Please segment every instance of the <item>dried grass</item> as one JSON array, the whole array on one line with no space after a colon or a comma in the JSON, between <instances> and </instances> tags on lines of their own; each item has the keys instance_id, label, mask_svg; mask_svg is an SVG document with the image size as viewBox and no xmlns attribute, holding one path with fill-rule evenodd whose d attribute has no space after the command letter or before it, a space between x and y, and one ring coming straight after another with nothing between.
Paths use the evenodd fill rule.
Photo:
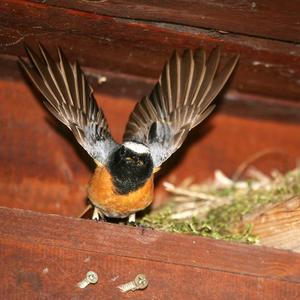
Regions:
<instances>
[{"instance_id":1,"label":"dried grass","mask_svg":"<svg viewBox=\"0 0 300 300\"><path fill-rule=\"evenodd\" d=\"M248 168L246 180L239 180L241 170L247 166L244 164L243 168L239 168L239 175L235 176L235 180L230 179L220 170L215 171L214 177L212 181L200 184L194 183L190 177L177 186L165 181L164 186L170 195L166 202L165 206L157 210L153 211L140 220L141 224L157 229L171 232L186 233L226 240L233 240L248 243L259 243L259 237L252 235L252 225L246 223L242 226L236 226L241 224L246 215L262 209L267 205L277 203L286 199L300 194L300 167L284 174L274 170L269 176L252 167Z\"/></svg>"}]
</instances>

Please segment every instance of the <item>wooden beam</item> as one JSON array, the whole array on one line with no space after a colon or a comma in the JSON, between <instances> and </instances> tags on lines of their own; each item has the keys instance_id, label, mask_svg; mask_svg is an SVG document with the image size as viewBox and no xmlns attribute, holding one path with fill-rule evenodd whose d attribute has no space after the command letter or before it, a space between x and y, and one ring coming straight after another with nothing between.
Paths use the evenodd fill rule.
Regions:
<instances>
[{"instance_id":1,"label":"wooden beam","mask_svg":"<svg viewBox=\"0 0 300 300\"><path fill-rule=\"evenodd\" d=\"M218 106L222 112L231 115L239 116L245 118L252 118L264 120L270 120L291 123L300 123L300 103L278 98L272 98L261 96L254 94L241 93L231 89L225 89L219 97ZM150 92L156 81L152 79L139 76L131 76L127 74L117 73L106 71L101 71L90 68L84 68L84 71L95 92L102 95L104 94L117 100L130 99L137 102ZM0 80L11 81L20 81L32 86L31 82L28 81L26 76L18 66L17 57L9 55L0 55ZM34 94L38 97L41 95Z\"/></svg>"},{"instance_id":2,"label":"wooden beam","mask_svg":"<svg viewBox=\"0 0 300 300\"><path fill-rule=\"evenodd\" d=\"M23 41L35 46L40 41L54 54L56 46L61 46L70 59L78 59L83 66L101 70L153 79L157 79L164 63L174 48L178 49L203 47L208 50L217 45L221 45L225 59L237 53L241 55L239 65L230 84L230 88L241 92L293 100L299 100L300 49L296 44L233 34L223 34L197 28L178 25L143 22L94 14L73 9L62 8L29 1L11 0L5 0L0 2L0 27L1 31L0 42L0 54L24 55Z\"/></svg>"},{"instance_id":3,"label":"wooden beam","mask_svg":"<svg viewBox=\"0 0 300 300\"><path fill-rule=\"evenodd\" d=\"M229 1L183 0L164 1L154 0L150 1L124 0L103 1L61 0L47 0L47 5L73 9L110 16L135 19L153 22L153 21L167 23L186 25L201 28L213 29L217 31L223 31L280 40L295 42L300 42L300 28L299 19L300 5L298 0L282 1L263 0L261 1ZM34 2L43 2L39 0Z\"/></svg>"},{"instance_id":4,"label":"wooden beam","mask_svg":"<svg viewBox=\"0 0 300 300\"><path fill-rule=\"evenodd\" d=\"M300 254L253 246L241 245L192 236L172 234L124 226L36 213L14 209L0 208L0 280L2 295L5 299L25 297L32 298L71 298L77 297L90 299L97 297L108 299L118 299L123 298L142 299L164 298L180 299L188 298L223 299L298 299L300 295ZM139 273L145 273L150 283L146 290L124 295L117 289L118 285L133 279ZM99 274L99 283L82 290L75 286L90 269Z\"/></svg>"}]
</instances>

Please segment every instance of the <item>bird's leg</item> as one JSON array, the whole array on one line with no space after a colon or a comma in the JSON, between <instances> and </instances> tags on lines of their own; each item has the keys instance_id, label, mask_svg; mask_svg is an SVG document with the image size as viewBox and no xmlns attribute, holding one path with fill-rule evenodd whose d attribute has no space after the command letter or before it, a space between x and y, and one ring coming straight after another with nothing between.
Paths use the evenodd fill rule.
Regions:
<instances>
[{"instance_id":1,"label":"bird's leg","mask_svg":"<svg viewBox=\"0 0 300 300\"><path fill-rule=\"evenodd\" d=\"M99 209L100 208L94 207L94 211L93 214L92 219L98 221L103 220L103 221L105 220L105 216L104 215Z\"/></svg>"},{"instance_id":2,"label":"bird's leg","mask_svg":"<svg viewBox=\"0 0 300 300\"><path fill-rule=\"evenodd\" d=\"M142 224L136 223L136 214L134 213L132 214L130 214L128 218L128 225L135 226L133 227L138 227L144 229L154 229L150 226L145 224Z\"/></svg>"},{"instance_id":3,"label":"bird's leg","mask_svg":"<svg viewBox=\"0 0 300 300\"><path fill-rule=\"evenodd\" d=\"M128 219L128 223L131 225L136 226L136 217L135 213L131 214L130 214Z\"/></svg>"}]
</instances>

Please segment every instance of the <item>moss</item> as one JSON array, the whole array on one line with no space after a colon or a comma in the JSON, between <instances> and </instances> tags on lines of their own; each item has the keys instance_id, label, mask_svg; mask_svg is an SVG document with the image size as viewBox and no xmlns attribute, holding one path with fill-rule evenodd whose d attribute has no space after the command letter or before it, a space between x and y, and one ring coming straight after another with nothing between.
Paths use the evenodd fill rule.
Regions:
<instances>
[{"instance_id":1,"label":"moss","mask_svg":"<svg viewBox=\"0 0 300 300\"><path fill-rule=\"evenodd\" d=\"M243 222L245 215L263 209L266 205L276 203L284 200L290 197L300 194L300 169L296 169L284 175L277 175L264 184L257 185L258 181L250 180L244 181L243 188L239 188L239 184L234 183L231 187L217 188L215 184L207 185L190 185L184 188L188 191L206 193L208 197L215 196L221 204L211 209L207 208L211 201L200 201L190 196L182 197L182 187L180 190L180 201L176 201L178 197L175 186L167 205L143 217L139 222L144 225L152 227L156 229L165 231L196 235L218 239L237 241L247 243L259 243L259 237L252 234L252 225ZM196 208L191 210L191 216L180 219L173 218L180 210L180 206L187 202L194 204ZM205 215L197 214L193 216L193 212L198 209L203 210L208 209Z\"/></svg>"}]
</instances>

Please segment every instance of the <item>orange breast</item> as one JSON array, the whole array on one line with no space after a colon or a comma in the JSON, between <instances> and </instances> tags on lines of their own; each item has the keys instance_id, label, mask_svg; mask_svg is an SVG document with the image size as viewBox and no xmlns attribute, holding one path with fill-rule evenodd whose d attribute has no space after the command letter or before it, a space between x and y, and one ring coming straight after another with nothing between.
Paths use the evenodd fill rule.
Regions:
<instances>
[{"instance_id":1,"label":"orange breast","mask_svg":"<svg viewBox=\"0 0 300 300\"><path fill-rule=\"evenodd\" d=\"M136 191L130 193L125 195L121 195L117 193L113 184L111 175L110 174L105 167L97 167L93 176L91 179L90 184L88 190L88 196L91 202L103 212L106 216L111 217L124 217L136 212L142 210L151 204L153 200L153 175L148 179L144 185Z\"/></svg>"}]
</instances>

